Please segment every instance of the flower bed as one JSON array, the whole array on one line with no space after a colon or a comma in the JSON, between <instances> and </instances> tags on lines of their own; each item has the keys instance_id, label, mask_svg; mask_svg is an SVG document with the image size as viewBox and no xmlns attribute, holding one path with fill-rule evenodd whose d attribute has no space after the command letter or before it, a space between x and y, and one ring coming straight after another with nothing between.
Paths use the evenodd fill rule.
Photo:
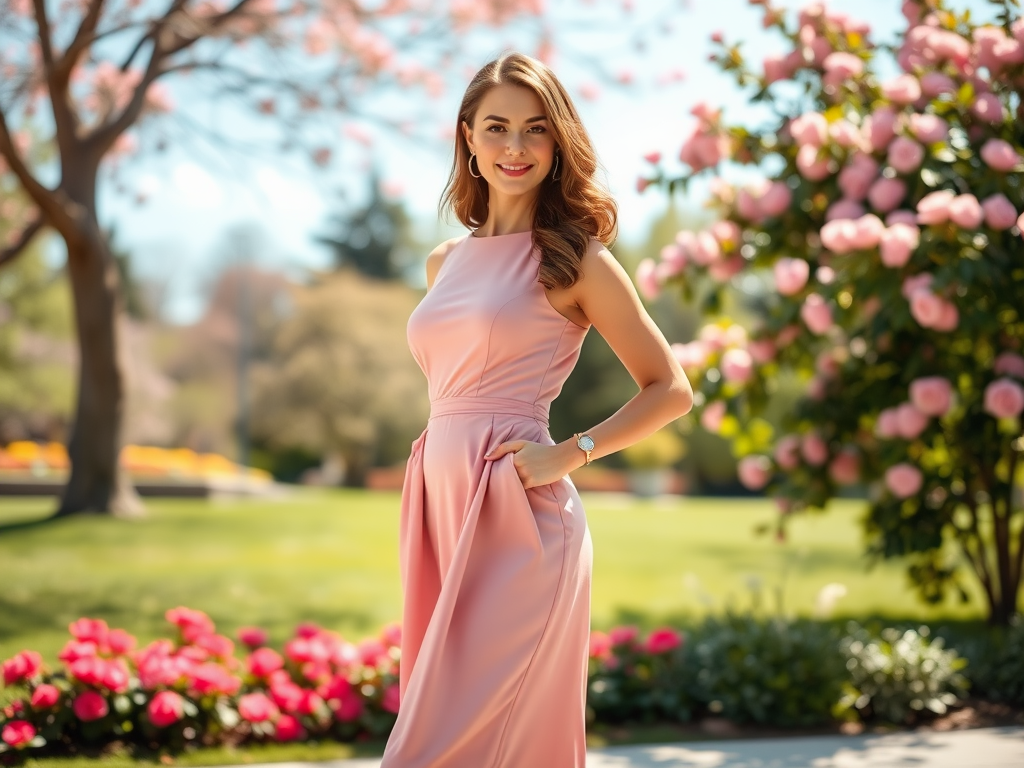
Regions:
<instances>
[{"instance_id":1,"label":"flower bed","mask_svg":"<svg viewBox=\"0 0 1024 768\"><path fill-rule=\"evenodd\" d=\"M60 665L50 669L37 652L26 650L3 662L4 683L22 694L0 712L0 763L11 764L29 755L91 753L117 742L132 751L173 753L196 747L270 741L323 740L353 741L387 736L399 710L400 626L390 624L378 635L353 644L332 631L302 623L280 652L266 645L266 632L250 626L237 632L244 654L201 612L180 606L165 614L175 628L174 638L161 638L139 649L135 637L98 619L82 618L70 625L71 638L58 656ZM842 630L827 624L731 614L706 620L687 634L668 626L643 635L629 626L591 633L587 715L589 724L683 722L713 714L736 722L788 727L867 719L903 724L944 712L966 693L965 660L956 652L928 639L928 629L885 629L876 637L852 622ZM1014 630L1000 640L1000 658L1024 658L1024 631ZM1009 701L1020 694L1015 682L1002 698Z\"/></svg>"}]
</instances>

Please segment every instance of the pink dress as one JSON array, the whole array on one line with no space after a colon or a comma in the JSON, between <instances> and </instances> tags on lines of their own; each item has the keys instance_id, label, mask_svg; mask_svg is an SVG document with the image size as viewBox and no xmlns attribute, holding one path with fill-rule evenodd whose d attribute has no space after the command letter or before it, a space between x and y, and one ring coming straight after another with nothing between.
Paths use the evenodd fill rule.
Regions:
<instances>
[{"instance_id":1,"label":"pink dress","mask_svg":"<svg viewBox=\"0 0 1024 768\"><path fill-rule=\"evenodd\" d=\"M567 476L547 485L524 490L510 454L489 462L483 455L505 441L521 439L553 445L547 429L547 410L576 362L586 329L562 317L550 304L538 279L539 254L534 251L530 232L483 238L468 236L451 248L428 294L410 316L407 339L427 379L432 411L424 433L413 443L405 477L401 509L400 556L404 597L400 712L383 757L382 768L583 768L585 764L585 703L589 637L592 543L580 497Z\"/></svg>"}]
</instances>

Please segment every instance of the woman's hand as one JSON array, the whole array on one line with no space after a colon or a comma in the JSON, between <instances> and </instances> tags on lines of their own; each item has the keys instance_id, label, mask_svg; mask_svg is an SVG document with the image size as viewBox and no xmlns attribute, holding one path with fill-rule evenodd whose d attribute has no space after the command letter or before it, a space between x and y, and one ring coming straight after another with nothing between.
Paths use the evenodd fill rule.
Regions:
<instances>
[{"instance_id":1,"label":"woman's hand","mask_svg":"<svg viewBox=\"0 0 1024 768\"><path fill-rule=\"evenodd\" d=\"M486 460L493 461L509 453L513 453L513 463L525 489L555 482L580 465L583 457L582 451L571 440L554 445L550 445L522 440L504 442L484 456Z\"/></svg>"}]
</instances>

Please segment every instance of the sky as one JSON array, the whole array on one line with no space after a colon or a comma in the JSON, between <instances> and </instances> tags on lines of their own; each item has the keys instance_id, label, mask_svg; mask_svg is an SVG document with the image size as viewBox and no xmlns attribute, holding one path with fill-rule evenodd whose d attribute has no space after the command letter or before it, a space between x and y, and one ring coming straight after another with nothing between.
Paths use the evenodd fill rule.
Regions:
<instances>
[{"instance_id":1,"label":"sky","mask_svg":"<svg viewBox=\"0 0 1024 768\"><path fill-rule=\"evenodd\" d=\"M234 226L259 226L265 246L255 261L300 277L305 269L328 267L330 254L313 240L314 233L325 231L325 219L339 208L339 188L358 195L371 157L361 144L338 136L337 159L326 170L315 170L301 158L269 154L225 160L174 150L157 160L140 159L122 174L127 193L108 182L100 195L101 219L115 228L117 243L131 254L136 274L166 286L165 316L173 322L191 323L203 313L205 290L223 263L222 252ZM620 207L620 239L631 242L644 240L651 220L665 211L669 198L660 190L636 191L636 178L647 169L643 154L660 150L670 166L693 122L689 109L703 101L723 107L726 120L751 123L759 118L733 81L707 61L711 33L720 29L729 41L743 41L745 54L758 63L766 53L782 51L783 40L760 29L761 12L743 0L691 0L689 9L677 11L672 36L656 42L638 62L637 82L652 82L655 73L682 68L685 81L668 87L604 88L602 97L591 101L572 94L607 174L607 182ZM436 204L448 175L450 153L436 146L379 136L373 141L372 158L388 188L398 191L423 238L450 236L459 229L438 230ZM832 0L827 6L871 22L876 42L888 40L902 24L898 0ZM568 85L589 80L576 62L555 60L553 69ZM510 40L481 31L480 48L497 51ZM462 93L450 90L442 97L441 110L448 106L453 119ZM686 203L698 207L704 187L696 185ZM804 4L791 0L776 0L776 4L796 9ZM961 7L984 7L984 0L957 4ZM136 201L139 191L146 197L142 205Z\"/></svg>"}]
</instances>

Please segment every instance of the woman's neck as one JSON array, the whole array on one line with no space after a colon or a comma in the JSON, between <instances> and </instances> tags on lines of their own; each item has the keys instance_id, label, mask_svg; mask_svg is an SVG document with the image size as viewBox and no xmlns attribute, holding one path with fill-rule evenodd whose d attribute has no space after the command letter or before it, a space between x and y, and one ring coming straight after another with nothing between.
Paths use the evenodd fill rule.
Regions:
<instances>
[{"instance_id":1,"label":"woman's neck","mask_svg":"<svg viewBox=\"0 0 1024 768\"><path fill-rule=\"evenodd\" d=\"M518 195L513 197L497 194L492 186L490 190L487 220L476 230L481 237L498 236L531 230L534 223L536 195Z\"/></svg>"}]
</instances>

